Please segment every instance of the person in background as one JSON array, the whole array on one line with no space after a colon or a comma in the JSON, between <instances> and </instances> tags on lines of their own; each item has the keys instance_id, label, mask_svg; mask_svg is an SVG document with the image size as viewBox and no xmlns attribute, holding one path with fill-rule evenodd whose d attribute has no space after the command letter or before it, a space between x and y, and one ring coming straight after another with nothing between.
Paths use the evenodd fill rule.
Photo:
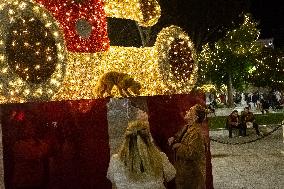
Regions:
<instances>
[{"instance_id":1,"label":"person in background","mask_svg":"<svg viewBox=\"0 0 284 189\"><path fill-rule=\"evenodd\" d=\"M238 116L238 112L239 111L235 110L228 116L226 123L226 127L229 131L229 138L232 138L232 131L234 128L239 130L239 136L243 136L244 134L244 129L240 121L239 114Z\"/></svg>"},{"instance_id":2,"label":"person in background","mask_svg":"<svg viewBox=\"0 0 284 189\"><path fill-rule=\"evenodd\" d=\"M168 138L168 144L172 147L176 154L176 159L174 164L177 171L176 180L176 189L205 189L206 171L206 156L205 141L203 137L201 128L206 115L205 108L198 104L190 109L186 114L184 119L188 123L181 131L173 137Z\"/></svg>"},{"instance_id":3,"label":"person in background","mask_svg":"<svg viewBox=\"0 0 284 189\"><path fill-rule=\"evenodd\" d=\"M265 110L266 114L269 113L269 105L268 101L263 98L260 100L260 109L263 115Z\"/></svg>"},{"instance_id":4,"label":"person in background","mask_svg":"<svg viewBox=\"0 0 284 189\"><path fill-rule=\"evenodd\" d=\"M244 130L244 134L246 137L246 131L247 127L248 127L252 126L255 130L257 135L262 135L259 130L259 127L257 123L256 122L254 114L251 112L249 107L245 107L244 110L241 115L241 121L243 125Z\"/></svg>"},{"instance_id":5,"label":"person in background","mask_svg":"<svg viewBox=\"0 0 284 189\"><path fill-rule=\"evenodd\" d=\"M160 151L153 142L150 133L149 126L148 122L139 120L130 122L126 130L125 134L125 138L119 152L111 157L107 174L107 178L115 185L117 189L165 189L164 183L170 181L175 177L176 171L173 165L170 163L166 154Z\"/></svg>"},{"instance_id":6,"label":"person in background","mask_svg":"<svg viewBox=\"0 0 284 189\"><path fill-rule=\"evenodd\" d=\"M257 108L257 101L259 100L259 96L258 96L257 92L255 92L253 93L251 99L252 97L253 108Z\"/></svg>"}]
</instances>

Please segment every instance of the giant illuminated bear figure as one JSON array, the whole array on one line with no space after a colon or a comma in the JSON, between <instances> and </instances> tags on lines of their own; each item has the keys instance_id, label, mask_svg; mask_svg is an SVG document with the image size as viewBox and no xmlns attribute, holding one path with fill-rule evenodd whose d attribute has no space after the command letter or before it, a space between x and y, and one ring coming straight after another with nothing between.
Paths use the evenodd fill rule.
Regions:
<instances>
[{"instance_id":1,"label":"giant illuminated bear figure","mask_svg":"<svg viewBox=\"0 0 284 189\"><path fill-rule=\"evenodd\" d=\"M101 75L109 71L115 71L127 73L142 84L142 95L158 95L163 94L186 93L190 92L195 83L197 68L195 57L194 48L188 36L179 27L173 26L164 29L159 33L154 46L142 48L111 46L108 39L106 17L114 17L134 20L141 26L148 27L157 23L161 13L160 7L156 0L45 0L0 0L0 82L0 103L36 101L88 99L95 98L92 90Z\"/></svg>"}]
</instances>

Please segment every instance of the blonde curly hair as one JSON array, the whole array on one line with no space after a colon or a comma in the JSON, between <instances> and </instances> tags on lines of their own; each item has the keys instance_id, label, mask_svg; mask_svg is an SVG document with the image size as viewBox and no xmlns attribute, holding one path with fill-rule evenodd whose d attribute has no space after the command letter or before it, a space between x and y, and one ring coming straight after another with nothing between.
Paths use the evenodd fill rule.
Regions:
<instances>
[{"instance_id":1,"label":"blonde curly hair","mask_svg":"<svg viewBox=\"0 0 284 189\"><path fill-rule=\"evenodd\" d=\"M159 150L152 141L150 134L149 126L148 122L139 120L137 121L133 121L129 123L125 133L125 138L123 143L118 154L119 157L126 167L127 172L130 179L136 181L143 180L143 176L148 175L158 178L163 175L163 171L162 159L161 154Z\"/></svg>"}]
</instances>

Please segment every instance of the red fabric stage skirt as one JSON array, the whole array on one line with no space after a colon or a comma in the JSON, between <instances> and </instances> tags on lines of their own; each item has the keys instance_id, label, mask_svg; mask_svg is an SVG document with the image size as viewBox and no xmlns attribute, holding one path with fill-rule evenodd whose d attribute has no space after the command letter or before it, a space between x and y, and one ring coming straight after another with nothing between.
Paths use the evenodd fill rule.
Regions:
<instances>
[{"instance_id":1,"label":"red fabric stage skirt","mask_svg":"<svg viewBox=\"0 0 284 189\"><path fill-rule=\"evenodd\" d=\"M3 138L4 180L6 189L27 188L56 189L61 189L65 188L72 189L94 189L96 188L111 189L111 183L106 177L110 154L107 108L108 98L104 99L54 102L36 103L14 104L1 105L1 118ZM187 95L155 96L147 97L146 101L149 117L149 121L152 135L158 147L168 155L171 162L173 159L173 153L167 144L167 139L175 134L183 125L183 118L185 111L197 103L204 104L204 94L189 94ZM211 159L208 127L204 127L204 133L207 137L207 173L206 178L207 188L213 188L213 184L211 164ZM174 182L168 184L168 188L175 189Z\"/></svg>"}]
</instances>

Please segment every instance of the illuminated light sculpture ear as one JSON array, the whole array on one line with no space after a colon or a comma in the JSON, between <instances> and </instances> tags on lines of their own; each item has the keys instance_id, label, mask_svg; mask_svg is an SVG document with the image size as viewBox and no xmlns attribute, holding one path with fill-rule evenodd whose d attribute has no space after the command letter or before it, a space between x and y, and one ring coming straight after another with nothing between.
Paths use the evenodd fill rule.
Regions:
<instances>
[{"instance_id":1,"label":"illuminated light sculpture ear","mask_svg":"<svg viewBox=\"0 0 284 189\"><path fill-rule=\"evenodd\" d=\"M139 0L140 10L143 16L142 21L138 21L139 25L142 26L147 27L155 25L158 21L160 17L161 13L161 11L160 6L156 0Z\"/></svg>"},{"instance_id":2,"label":"illuminated light sculpture ear","mask_svg":"<svg viewBox=\"0 0 284 189\"><path fill-rule=\"evenodd\" d=\"M128 19L137 21L139 25L145 27L149 27L155 25L158 21L161 15L161 8L157 0L105 0L105 10L108 17L119 18Z\"/></svg>"},{"instance_id":3,"label":"illuminated light sculpture ear","mask_svg":"<svg viewBox=\"0 0 284 189\"><path fill-rule=\"evenodd\" d=\"M34 0L37 2L48 10L60 24L60 26L64 32L64 36L66 43L67 50L70 52L87 53L92 53L104 51L108 50L110 46L109 41L107 30L106 14L105 13L102 0ZM87 28L89 32L83 34L82 32L78 30L78 26L83 24Z\"/></svg>"},{"instance_id":4,"label":"illuminated light sculpture ear","mask_svg":"<svg viewBox=\"0 0 284 189\"><path fill-rule=\"evenodd\" d=\"M65 75L66 65L66 50L62 31L60 29L58 24L45 8L39 6L31 1L25 0L20 1L11 1L1 5L0 13L1 15L0 20L1 24L0 29L0 62L1 92L7 101L11 102L15 101L19 102L41 100L49 100L56 92L59 89Z\"/></svg>"},{"instance_id":5,"label":"illuminated light sculpture ear","mask_svg":"<svg viewBox=\"0 0 284 189\"><path fill-rule=\"evenodd\" d=\"M197 64L197 60L195 51L194 46L187 34L180 28L176 26L172 26L162 29L157 37L157 39L154 47L157 52L158 56L159 71L163 77L163 80L167 86L170 90L170 93L180 93L189 92L194 86L196 82L197 76L197 71L198 67Z\"/></svg>"}]
</instances>

